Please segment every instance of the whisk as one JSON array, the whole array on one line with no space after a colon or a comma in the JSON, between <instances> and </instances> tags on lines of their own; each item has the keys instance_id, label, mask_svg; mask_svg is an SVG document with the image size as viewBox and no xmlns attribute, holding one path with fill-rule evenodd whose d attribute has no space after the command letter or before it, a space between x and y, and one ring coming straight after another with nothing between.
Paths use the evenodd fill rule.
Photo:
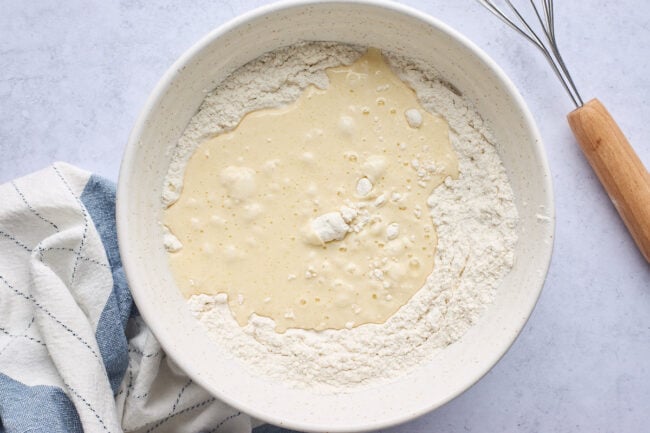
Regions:
<instances>
[{"instance_id":1,"label":"whisk","mask_svg":"<svg viewBox=\"0 0 650 433\"><path fill-rule=\"evenodd\" d=\"M597 98L584 103L560 53L555 32L555 22L553 0L529 0L528 13L533 19L526 20L522 5L518 8L509 0L502 0L499 7L494 0L476 0L540 50L550 65L576 107L567 117L571 128L588 161L597 175L644 257L650 263L650 175L615 121L601 102Z\"/></svg>"}]
</instances>

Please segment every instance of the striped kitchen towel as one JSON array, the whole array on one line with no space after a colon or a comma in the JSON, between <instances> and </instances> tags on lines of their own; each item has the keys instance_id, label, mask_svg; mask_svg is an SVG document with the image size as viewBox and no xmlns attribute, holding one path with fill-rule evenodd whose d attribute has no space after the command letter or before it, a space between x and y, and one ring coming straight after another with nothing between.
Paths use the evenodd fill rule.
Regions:
<instances>
[{"instance_id":1,"label":"striped kitchen towel","mask_svg":"<svg viewBox=\"0 0 650 433\"><path fill-rule=\"evenodd\" d=\"M131 297L121 265L115 234L115 189L112 183L66 164L58 163L39 172L0 186L0 432L24 432L29 431L70 432L251 432L251 418L217 400L187 377L165 354L138 314Z\"/></svg>"}]
</instances>

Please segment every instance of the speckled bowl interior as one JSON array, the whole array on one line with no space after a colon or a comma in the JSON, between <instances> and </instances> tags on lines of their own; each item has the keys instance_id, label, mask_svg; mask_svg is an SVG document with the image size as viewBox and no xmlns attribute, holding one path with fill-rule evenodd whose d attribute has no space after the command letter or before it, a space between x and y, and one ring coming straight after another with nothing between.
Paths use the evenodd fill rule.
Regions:
<instances>
[{"instance_id":1,"label":"speckled bowl interior","mask_svg":"<svg viewBox=\"0 0 650 433\"><path fill-rule=\"evenodd\" d=\"M125 153L119 179L117 213L120 250L130 286L139 310L170 357L196 381L220 399L262 420L303 431L358 431L376 429L406 421L442 405L469 388L493 366L511 345L529 317L541 290L551 256L554 228L554 210L549 170L538 132L522 98L504 74L486 55L460 35L435 19L408 8L390 2L336 1L332 2L286 2L265 7L243 16L212 32L185 53L164 76L150 97L133 131ZM161 190L173 148L189 120L196 112L206 93L236 68L266 52L302 40L330 40L377 47L424 60L435 66L449 82L473 101L481 114L491 125L499 144L498 149L513 186L520 215L519 240L516 249L516 265L501 285L493 305L463 337L412 372L391 382L366 389L319 394L306 390L293 389L280 382L253 375L208 338L207 334L188 312L170 274L158 224L161 217ZM551 219L538 218L540 210Z\"/></svg>"}]
</instances>

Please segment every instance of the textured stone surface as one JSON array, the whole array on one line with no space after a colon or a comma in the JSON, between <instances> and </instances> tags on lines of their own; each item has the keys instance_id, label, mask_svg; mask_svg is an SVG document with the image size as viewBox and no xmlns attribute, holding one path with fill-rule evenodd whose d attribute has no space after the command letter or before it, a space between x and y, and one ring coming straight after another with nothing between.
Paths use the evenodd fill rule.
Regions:
<instances>
[{"instance_id":1,"label":"textured stone surface","mask_svg":"<svg viewBox=\"0 0 650 433\"><path fill-rule=\"evenodd\" d=\"M478 384L448 405L411 423L387 431L395 433L464 432L645 432L650 421L650 267L644 262L578 148L564 118L573 107L540 55L470 0L447 2L440 0L408 0L408 4L436 16L468 36L498 62L522 92L542 132L554 179L557 205L557 236L551 269L541 299L525 330L504 359ZM169 0L156 2L132 1L95 2L42 0L31 2L3 1L0 21L0 182L34 171L60 159L116 180L121 154L137 114L159 77L184 50L209 30L240 13L267 2L262 1L206 0L181 3ZM558 33L563 51L585 99L597 95L613 113L646 164L650 166L649 126L650 112L650 3L639 0L604 1L556 2Z\"/></svg>"}]
</instances>

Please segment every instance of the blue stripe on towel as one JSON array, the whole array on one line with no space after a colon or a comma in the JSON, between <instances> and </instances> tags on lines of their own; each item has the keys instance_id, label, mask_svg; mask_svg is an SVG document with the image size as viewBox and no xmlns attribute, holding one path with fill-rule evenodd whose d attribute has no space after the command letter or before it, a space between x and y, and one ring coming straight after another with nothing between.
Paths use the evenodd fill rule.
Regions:
<instances>
[{"instance_id":1,"label":"blue stripe on towel","mask_svg":"<svg viewBox=\"0 0 650 433\"><path fill-rule=\"evenodd\" d=\"M77 411L67 395L58 387L40 385L36 386L28 386L11 378L4 374L0 373L0 431L13 432L44 431L44 427L48 432L57 433L84 433Z\"/></svg>"},{"instance_id":2,"label":"blue stripe on towel","mask_svg":"<svg viewBox=\"0 0 650 433\"><path fill-rule=\"evenodd\" d=\"M118 248L115 221L115 186L112 182L92 174L80 198L87 210L98 232L104 247L111 268L113 280L113 288L108 298L97 325L96 338L113 392L116 393L122 380L128 365L128 345L125 333L126 324L133 309L133 302L122 266Z\"/></svg>"}]
</instances>

